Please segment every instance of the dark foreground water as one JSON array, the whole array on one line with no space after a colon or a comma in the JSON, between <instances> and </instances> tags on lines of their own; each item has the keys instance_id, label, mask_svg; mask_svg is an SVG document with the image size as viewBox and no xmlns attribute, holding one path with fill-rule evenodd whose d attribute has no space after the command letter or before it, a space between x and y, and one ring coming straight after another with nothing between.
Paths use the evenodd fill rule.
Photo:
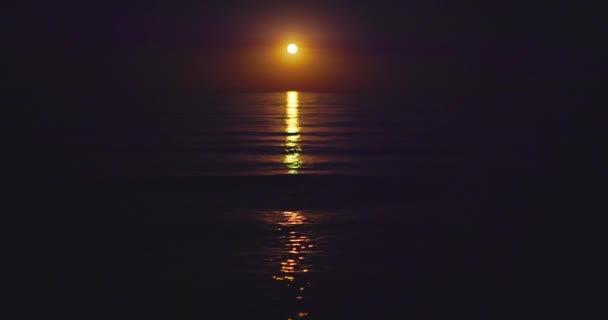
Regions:
<instances>
[{"instance_id":1,"label":"dark foreground water","mask_svg":"<svg viewBox=\"0 0 608 320\"><path fill-rule=\"evenodd\" d=\"M342 95L287 93L174 98L173 105L162 101L138 109L98 111L41 123L40 139L47 139L47 156L38 169L56 165L56 170L45 170L45 179L24 179L13 185L15 207L2 216L7 218L3 254L7 258L4 287L11 293L4 303L17 309L22 318L135 319L364 319L401 318L428 319L534 319L560 315L593 319L601 312L602 291L596 275L601 265L593 262L600 251L593 225L582 231L571 225L572 209L583 210L585 205L565 196L559 178L541 173L547 161L543 136L534 124L537 114L525 119L497 105L470 105L454 100L418 102L397 96Z\"/></svg>"}]
</instances>

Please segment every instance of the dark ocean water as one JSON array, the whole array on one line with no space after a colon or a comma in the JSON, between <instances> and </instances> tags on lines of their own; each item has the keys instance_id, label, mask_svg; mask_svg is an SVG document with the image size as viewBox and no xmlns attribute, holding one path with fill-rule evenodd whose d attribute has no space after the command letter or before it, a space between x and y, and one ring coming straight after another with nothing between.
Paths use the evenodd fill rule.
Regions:
<instances>
[{"instance_id":1,"label":"dark ocean water","mask_svg":"<svg viewBox=\"0 0 608 320\"><path fill-rule=\"evenodd\" d=\"M522 102L493 101L489 103L482 100L432 97L415 99L404 94L345 94L298 92L287 92L246 94L200 94L176 95L142 101L92 99L78 103L74 110L58 116L51 111L37 119L46 130L38 130L36 138L64 153L57 161L75 171L80 167L84 174L163 176L196 176L312 174L371 175L377 176L415 175L453 166L476 167L487 164L507 168L534 167L538 161L535 125L539 115L529 113L524 118L512 111Z\"/></svg>"},{"instance_id":2,"label":"dark ocean water","mask_svg":"<svg viewBox=\"0 0 608 320\"><path fill-rule=\"evenodd\" d=\"M385 95L284 92L259 94L175 96L122 107L114 101L96 101L94 111L72 111L60 117L40 118L34 138L43 141L44 164L28 165L31 172L45 171L46 178L17 184L16 208L3 215L10 220L3 252L10 258L6 285L12 296L8 304L19 306L22 315L90 319L126 318L195 319L378 319L391 317L422 319L496 319L531 318L568 314L582 318L595 316L601 292L582 290L596 279L587 272L574 272L590 253L599 250L591 239L597 233L573 231L560 210L572 207L554 204L560 187L541 173L551 142L536 121L550 116L515 112L514 102L436 98L414 99L399 94ZM573 304L572 291L585 300L584 304Z\"/></svg>"}]
</instances>

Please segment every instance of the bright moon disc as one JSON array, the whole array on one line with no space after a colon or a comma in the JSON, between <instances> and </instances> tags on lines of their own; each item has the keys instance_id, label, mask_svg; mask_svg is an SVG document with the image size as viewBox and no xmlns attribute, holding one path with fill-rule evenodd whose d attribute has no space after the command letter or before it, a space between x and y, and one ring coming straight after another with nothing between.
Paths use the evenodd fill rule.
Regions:
<instances>
[{"instance_id":1,"label":"bright moon disc","mask_svg":"<svg viewBox=\"0 0 608 320\"><path fill-rule=\"evenodd\" d=\"M287 48L287 50L290 54L294 54L298 51L298 47L294 44L289 44Z\"/></svg>"}]
</instances>

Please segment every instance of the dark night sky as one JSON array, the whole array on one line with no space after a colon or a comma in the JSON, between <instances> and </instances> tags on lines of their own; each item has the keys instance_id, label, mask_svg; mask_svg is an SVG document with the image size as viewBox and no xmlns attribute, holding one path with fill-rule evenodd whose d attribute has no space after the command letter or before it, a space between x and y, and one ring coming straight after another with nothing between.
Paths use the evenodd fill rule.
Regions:
<instances>
[{"instance_id":1,"label":"dark night sky","mask_svg":"<svg viewBox=\"0 0 608 320\"><path fill-rule=\"evenodd\" d=\"M155 89L194 89L232 91L283 90L287 89L333 91L364 90L473 90L491 85L507 89L537 82L537 78L548 71L558 73L580 68L581 61L573 63L563 39L574 38L560 22L569 19L561 14L570 8L555 5L544 6L515 2L434 2L414 0L395 2L382 1L360 2L290 1L228 2L184 1L178 2L120 1L59 1L43 5L13 4L14 12L6 22L18 44L11 66L14 76L12 83L18 87ZM280 65L268 53L292 37L304 40L308 50L308 60L295 70Z\"/></svg>"}]
</instances>

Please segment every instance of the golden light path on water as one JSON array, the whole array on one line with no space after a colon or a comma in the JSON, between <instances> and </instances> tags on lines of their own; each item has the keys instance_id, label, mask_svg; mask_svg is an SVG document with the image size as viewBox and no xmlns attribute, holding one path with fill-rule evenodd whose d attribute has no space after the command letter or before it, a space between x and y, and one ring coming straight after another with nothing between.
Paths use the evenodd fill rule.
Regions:
<instances>
[{"instance_id":1,"label":"golden light path on water","mask_svg":"<svg viewBox=\"0 0 608 320\"><path fill-rule=\"evenodd\" d=\"M283 163L288 167L288 174L297 174L302 165L300 141L300 129L298 115L299 99L297 91L288 91L286 94L286 126L285 130L286 136L286 140L284 146L286 152Z\"/></svg>"},{"instance_id":2,"label":"golden light path on water","mask_svg":"<svg viewBox=\"0 0 608 320\"><path fill-rule=\"evenodd\" d=\"M279 255L276 257L280 264L280 269L277 274L272 276L273 279L283 282L293 295L294 302L294 310L288 320L307 318L309 314L306 310L305 294L310 285L309 279L306 277L313 266L305 258L314 251L315 247L308 231L306 218L301 211L277 211L274 213L278 216L275 221L278 225L278 230L281 234L280 239L283 248L278 250Z\"/></svg>"}]
</instances>

